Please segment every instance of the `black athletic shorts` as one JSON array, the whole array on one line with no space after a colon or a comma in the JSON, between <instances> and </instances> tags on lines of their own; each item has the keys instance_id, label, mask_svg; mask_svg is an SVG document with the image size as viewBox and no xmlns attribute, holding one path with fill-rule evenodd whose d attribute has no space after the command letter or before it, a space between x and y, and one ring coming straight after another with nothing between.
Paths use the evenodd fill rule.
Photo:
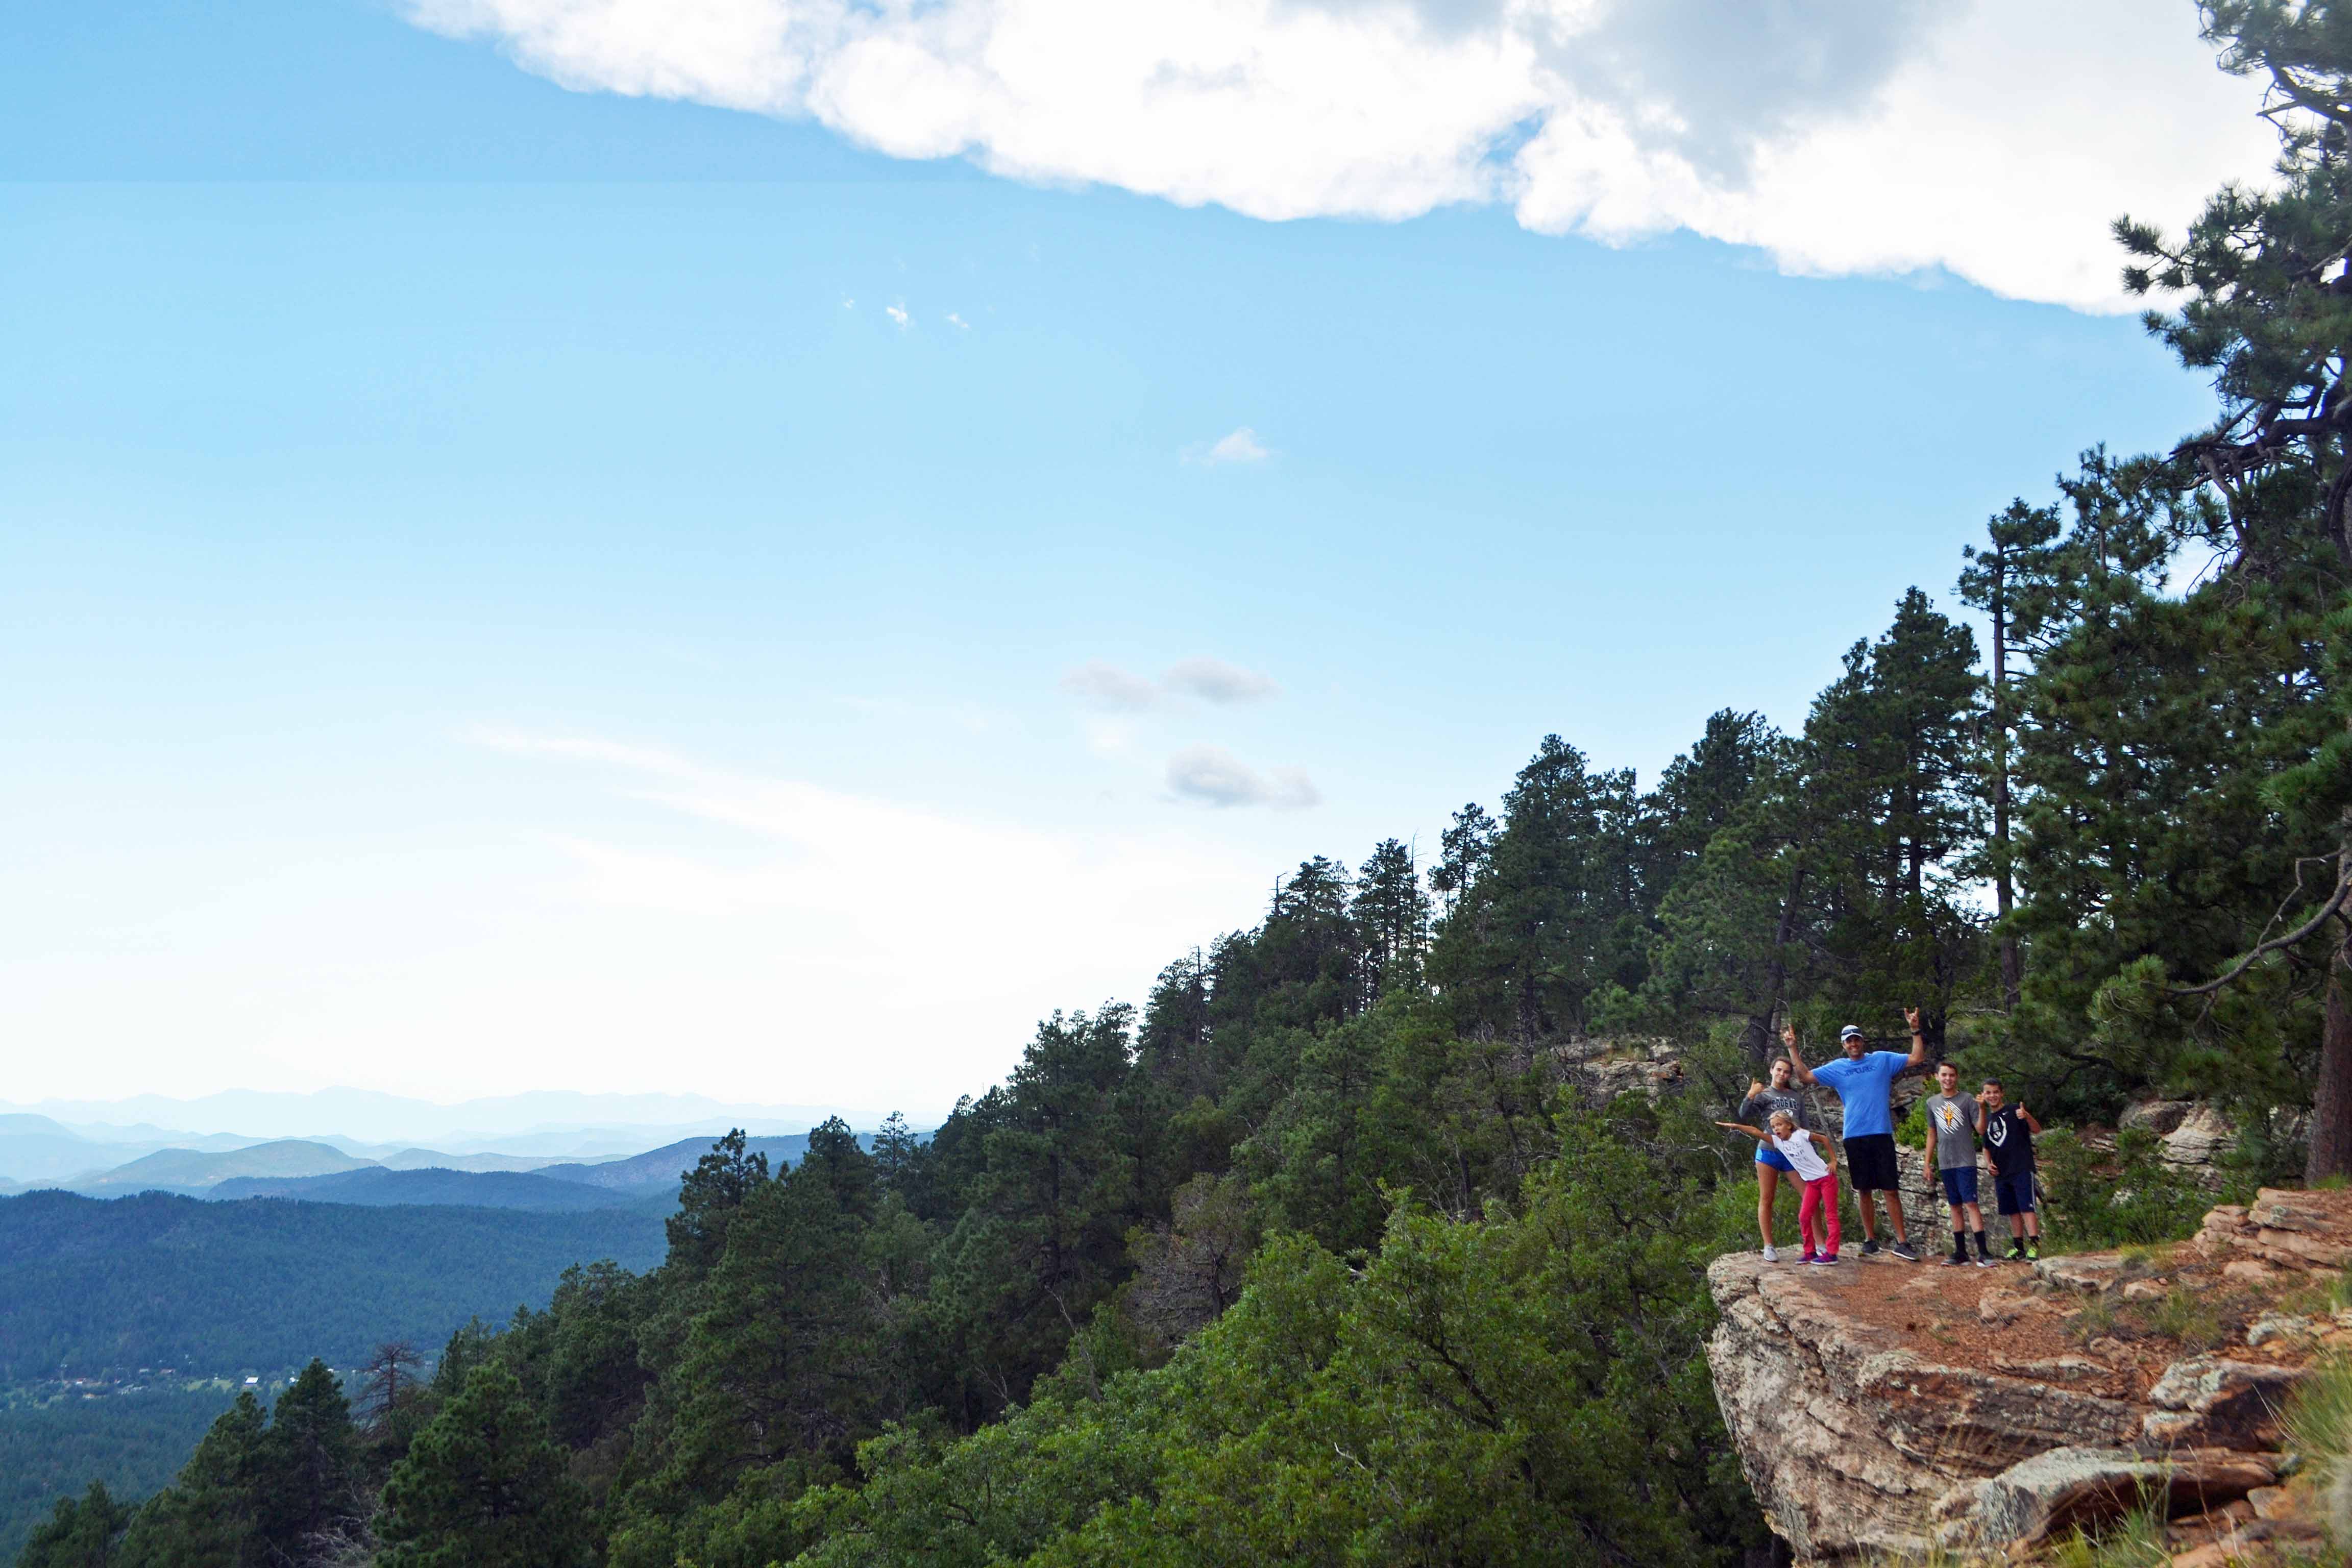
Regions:
<instances>
[{"instance_id":1,"label":"black athletic shorts","mask_svg":"<svg viewBox=\"0 0 2352 1568\"><path fill-rule=\"evenodd\" d=\"M1891 1133L1853 1136L1843 1140L1851 1184L1859 1192L1900 1190L1895 1140Z\"/></svg>"},{"instance_id":2,"label":"black athletic shorts","mask_svg":"<svg viewBox=\"0 0 2352 1568\"><path fill-rule=\"evenodd\" d=\"M2030 1168L2020 1172L1996 1174L1995 1187L1999 1214L2009 1215L2034 1212L2036 1208L2034 1170Z\"/></svg>"}]
</instances>

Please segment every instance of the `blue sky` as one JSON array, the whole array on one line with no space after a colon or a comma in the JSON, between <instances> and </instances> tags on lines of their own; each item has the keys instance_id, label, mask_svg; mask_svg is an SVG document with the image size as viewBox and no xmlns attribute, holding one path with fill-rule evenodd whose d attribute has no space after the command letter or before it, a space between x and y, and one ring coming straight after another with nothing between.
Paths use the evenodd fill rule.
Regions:
<instances>
[{"instance_id":1,"label":"blue sky","mask_svg":"<svg viewBox=\"0 0 2352 1568\"><path fill-rule=\"evenodd\" d=\"M1433 838L1465 799L1493 801L1547 731L1649 777L1720 707L1757 708L1787 725L1912 583L1948 603L1960 548L2012 494L2039 498L2082 447L2161 445L2206 416L2207 392L2059 268L2037 299L1956 228L1948 265L1886 274L1709 237L1671 214L1643 235L1538 232L1525 200L1446 200L1403 218L1251 216L1256 186L1178 205L1144 177L1003 176L996 141L924 161L870 151L887 132L557 85L472 22L343 3L83 8L35 0L24 49L0 52L0 1011L17 1099L353 1084L448 1099L549 1086L937 1110L1000 1074L1041 1012L1132 997L1181 947L1255 919L1274 874L1318 851L1359 860L1380 836ZM2121 166L2093 218L2147 190Z\"/></svg>"}]
</instances>

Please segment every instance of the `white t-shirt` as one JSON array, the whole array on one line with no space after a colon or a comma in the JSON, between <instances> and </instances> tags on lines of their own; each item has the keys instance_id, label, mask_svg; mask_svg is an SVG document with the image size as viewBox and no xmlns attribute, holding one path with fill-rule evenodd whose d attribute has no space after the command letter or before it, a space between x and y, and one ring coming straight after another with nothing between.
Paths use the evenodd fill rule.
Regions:
<instances>
[{"instance_id":1,"label":"white t-shirt","mask_svg":"<svg viewBox=\"0 0 2352 1568\"><path fill-rule=\"evenodd\" d=\"M1817 1180L1829 1174L1829 1167L1813 1147L1811 1131L1802 1129L1795 1130L1790 1137L1783 1138L1771 1134L1768 1127L1767 1140L1776 1151L1788 1160L1796 1173L1804 1181Z\"/></svg>"}]
</instances>

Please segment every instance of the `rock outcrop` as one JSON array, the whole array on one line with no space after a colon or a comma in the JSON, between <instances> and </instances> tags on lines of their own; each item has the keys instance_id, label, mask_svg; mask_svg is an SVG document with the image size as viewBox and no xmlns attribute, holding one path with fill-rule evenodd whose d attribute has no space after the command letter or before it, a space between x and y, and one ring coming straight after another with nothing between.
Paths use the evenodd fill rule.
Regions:
<instances>
[{"instance_id":1,"label":"rock outcrop","mask_svg":"<svg viewBox=\"0 0 2352 1568\"><path fill-rule=\"evenodd\" d=\"M2223 1178L2223 1161L2238 1142L2242 1130L2220 1106L2195 1100L2158 1099L2138 1101L2126 1108L2118 1121L2119 1130L2144 1130L2158 1137L2160 1157L2175 1169L2210 1185L2219 1185ZM2282 1142L2294 1143L2306 1135L2307 1115L2300 1112L2279 1112L2271 1132Z\"/></svg>"},{"instance_id":2,"label":"rock outcrop","mask_svg":"<svg viewBox=\"0 0 2352 1568\"><path fill-rule=\"evenodd\" d=\"M2352 1259L2352 1193L2263 1192L2251 1206L2216 1208L2194 1242L2158 1251L2070 1255L2027 1266L1953 1268L1848 1252L1834 1268L1765 1262L1752 1253L1718 1258L1709 1274L1721 1318L1707 1353L1721 1407L1766 1520L1802 1563L1947 1551L2014 1555L2150 1500L2176 1521L2180 1550L2315 1539L2319 1532L2284 1504L2294 1463L2281 1450L2283 1406L2317 1353L2352 1344L2352 1315L2326 1312L2324 1283Z\"/></svg>"},{"instance_id":3,"label":"rock outcrop","mask_svg":"<svg viewBox=\"0 0 2352 1568\"><path fill-rule=\"evenodd\" d=\"M1638 1037L1584 1037L1555 1045L1549 1050L1554 1068L1563 1081L1574 1084L1601 1103L1624 1093L1637 1093L1651 1100L1684 1081L1684 1068L1678 1053L1669 1040Z\"/></svg>"}]
</instances>

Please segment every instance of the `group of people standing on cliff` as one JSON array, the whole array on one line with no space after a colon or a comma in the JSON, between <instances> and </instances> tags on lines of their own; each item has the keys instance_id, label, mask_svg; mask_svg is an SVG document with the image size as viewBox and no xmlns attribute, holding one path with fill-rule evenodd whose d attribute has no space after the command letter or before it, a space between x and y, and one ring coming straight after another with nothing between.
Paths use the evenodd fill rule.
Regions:
<instances>
[{"instance_id":1,"label":"group of people standing on cliff","mask_svg":"<svg viewBox=\"0 0 2352 1568\"><path fill-rule=\"evenodd\" d=\"M1840 1143L1856 1195L1866 1256L1879 1253L1877 1197L1884 1194L1892 1238L1885 1250L1909 1262L1921 1257L1910 1242L1902 1202L1892 1102L1895 1079L1926 1065L1928 1052L1916 1009L1906 1009L1910 1051L1871 1050L1862 1028L1849 1024L1840 1031L1843 1058L1809 1068L1793 1026L1783 1028L1784 1056L1769 1063L1769 1082L1754 1082L1736 1121L1717 1124L1757 1140L1755 1160L1759 1184L1758 1216L1764 1261L1776 1262L1774 1205L1782 1173L1802 1184L1799 1219L1805 1265L1834 1265L1842 1244L1837 1157ZM1978 1191L1979 1139L1993 1169L1996 1205L2013 1238L2006 1257L2014 1262L2039 1258L2033 1138L2042 1129L2023 1104L2009 1105L1999 1079L1986 1079L1976 1095L1960 1092L1958 1069L1948 1060L1937 1068L1937 1092L1927 1098L1923 1156L1937 1175L1950 1213L1953 1238L1948 1266L1967 1266L1972 1237L1978 1267L1994 1267ZM1812 1128L1804 1089L1818 1086L1835 1091L1843 1108L1842 1139Z\"/></svg>"}]
</instances>

